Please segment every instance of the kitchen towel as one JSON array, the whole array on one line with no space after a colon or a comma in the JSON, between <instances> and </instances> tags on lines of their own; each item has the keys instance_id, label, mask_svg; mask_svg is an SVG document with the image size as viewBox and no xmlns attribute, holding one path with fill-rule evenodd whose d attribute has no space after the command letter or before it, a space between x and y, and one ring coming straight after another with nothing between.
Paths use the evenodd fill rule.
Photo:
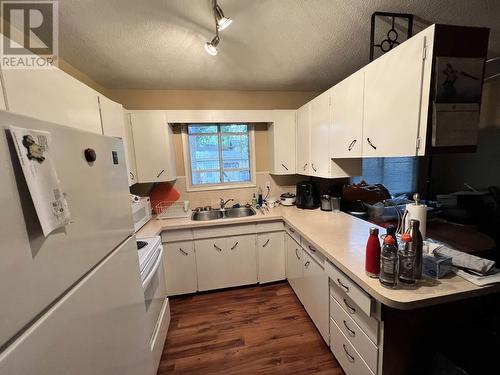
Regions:
<instances>
[{"instance_id":1,"label":"kitchen towel","mask_svg":"<svg viewBox=\"0 0 500 375\"><path fill-rule=\"evenodd\" d=\"M452 258L452 265L456 267L468 269L483 275L489 272L494 266L496 262L486 259L482 258L469 254L449 248L445 246L440 246L432 252L437 256L446 256Z\"/></svg>"},{"instance_id":2,"label":"kitchen towel","mask_svg":"<svg viewBox=\"0 0 500 375\"><path fill-rule=\"evenodd\" d=\"M70 214L67 201L59 180L51 154L51 135L49 132L9 126L9 129L12 136L23 172L44 236L46 237L53 231L70 223Z\"/></svg>"}]
</instances>

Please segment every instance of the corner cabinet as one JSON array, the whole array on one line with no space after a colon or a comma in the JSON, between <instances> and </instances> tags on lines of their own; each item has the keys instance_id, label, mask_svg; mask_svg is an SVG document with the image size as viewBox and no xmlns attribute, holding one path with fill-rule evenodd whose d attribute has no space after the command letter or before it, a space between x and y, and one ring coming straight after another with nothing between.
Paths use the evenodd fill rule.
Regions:
<instances>
[{"instance_id":1,"label":"corner cabinet","mask_svg":"<svg viewBox=\"0 0 500 375\"><path fill-rule=\"evenodd\" d=\"M279 175L295 174L296 168L296 154L295 150L296 142L296 110L273 110L273 115L274 121L269 124L268 133L269 136L268 141L270 160L269 169L270 167L270 174Z\"/></svg>"},{"instance_id":2,"label":"corner cabinet","mask_svg":"<svg viewBox=\"0 0 500 375\"><path fill-rule=\"evenodd\" d=\"M364 81L364 71L362 70L353 74L332 88L332 98L331 96L333 118L332 122L331 139L331 157L334 159L349 158L361 158L363 147L363 125Z\"/></svg>"},{"instance_id":3,"label":"corner cabinet","mask_svg":"<svg viewBox=\"0 0 500 375\"><path fill-rule=\"evenodd\" d=\"M132 129L137 172L137 182L141 183L162 182L171 181L176 179L176 172L175 155L172 137L172 128L168 125L165 111L135 111L130 113L130 118Z\"/></svg>"}]
</instances>

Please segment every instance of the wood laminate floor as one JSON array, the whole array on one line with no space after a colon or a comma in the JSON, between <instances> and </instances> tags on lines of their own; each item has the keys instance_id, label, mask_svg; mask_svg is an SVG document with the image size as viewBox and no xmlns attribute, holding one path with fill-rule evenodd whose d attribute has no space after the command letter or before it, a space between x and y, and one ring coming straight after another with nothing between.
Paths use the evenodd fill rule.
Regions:
<instances>
[{"instance_id":1,"label":"wood laminate floor","mask_svg":"<svg viewBox=\"0 0 500 375\"><path fill-rule=\"evenodd\" d=\"M237 374L320 374L339 375L344 373L290 287L285 281L269 285L246 287L171 299L170 304L172 318L159 369L157 374L218 374L222 375Z\"/></svg>"}]
</instances>

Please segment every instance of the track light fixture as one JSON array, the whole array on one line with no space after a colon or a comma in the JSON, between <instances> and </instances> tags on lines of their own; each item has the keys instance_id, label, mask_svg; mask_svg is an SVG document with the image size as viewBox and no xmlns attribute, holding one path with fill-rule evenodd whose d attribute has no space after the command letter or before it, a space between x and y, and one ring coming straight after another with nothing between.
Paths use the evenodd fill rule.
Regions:
<instances>
[{"instance_id":1,"label":"track light fixture","mask_svg":"<svg viewBox=\"0 0 500 375\"><path fill-rule=\"evenodd\" d=\"M220 41L219 35L219 31L226 29L232 22L232 20L224 15L223 11L217 3L217 0L212 0L212 10L214 18L215 24L215 35L210 42L205 42L205 48L206 52L213 56L217 55L217 47Z\"/></svg>"}]
</instances>

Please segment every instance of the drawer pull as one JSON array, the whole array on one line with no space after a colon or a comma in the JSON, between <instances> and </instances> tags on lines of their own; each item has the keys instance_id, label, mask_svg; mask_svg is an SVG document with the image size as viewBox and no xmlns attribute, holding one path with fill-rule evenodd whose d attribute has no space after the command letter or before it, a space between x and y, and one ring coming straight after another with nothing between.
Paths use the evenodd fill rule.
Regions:
<instances>
[{"instance_id":1,"label":"drawer pull","mask_svg":"<svg viewBox=\"0 0 500 375\"><path fill-rule=\"evenodd\" d=\"M311 246L309 244L308 248L313 252L316 252L317 250Z\"/></svg>"},{"instance_id":2,"label":"drawer pull","mask_svg":"<svg viewBox=\"0 0 500 375\"><path fill-rule=\"evenodd\" d=\"M340 286L345 289L346 292L349 292L349 287L343 284L339 278L337 278L337 281L339 285Z\"/></svg>"},{"instance_id":3,"label":"drawer pull","mask_svg":"<svg viewBox=\"0 0 500 375\"><path fill-rule=\"evenodd\" d=\"M355 357L354 357L351 355L349 353L346 348L345 344L343 344L343 348L346 354L349 358L351 362L354 362L355 361Z\"/></svg>"},{"instance_id":4,"label":"drawer pull","mask_svg":"<svg viewBox=\"0 0 500 375\"><path fill-rule=\"evenodd\" d=\"M348 331L352 337L355 337L356 335L355 331L348 327L348 326L345 320L343 320L343 323L345 327Z\"/></svg>"},{"instance_id":5,"label":"drawer pull","mask_svg":"<svg viewBox=\"0 0 500 375\"><path fill-rule=\"evenodd\" d=\"M304 264L305 268L308 268L310 264L310 261L308 261Z\"/></svg>"},{"instance_id":6,"label":"drawer pull","mask_svg":"<svg viewBox=\"0 0 500 375\"><path fill-rule=\"evenodd\" d=\"M222 249L216 245L215 244L213 245L216 250L220 252L222 251Z\"/></svg>"},{"instance_id":7,"label":"drawer pull","mask_svg":"<svg viewBox=\"0 0 500 375\"><path fill-rule=\"evenodd\" d=\"M268 240L262 245L262 247L266 247L268 245L270 241L270 239L266 239Z\"/></svg>"},{"instance_id":8,"label":"drawer pull","mask_svg":"<svg viewBox=\"0 0 500 375\"><path fill-rule=\"evenodd\" d=\"M356 312L356 309L351 306L348 304L346 299L344 298L343 300L350 313L353 314Z\"/></svg>"},{"instance_id":9,"label":"drawer pull","mask_svg":"<svg viewBox=\"0 0 500 375\"><path fill-rule=\"evenodd\" d=\"M231 250L233 250L238 246L239 242L236 242L231 248Z\"/></svg>"},{"instance_id":10,"label":"drawer pull","mask_svg":"<svg viewBox=\"0 0 500 375\"><path fill-rule=\"evenodd\" d=\"M184 256L188 256L188 253L181 248L179 248L179 250Z\"/></svg>"},{"instance_id":11,"label":"drawer pull","mask_svg":"<svg viewBox=\"0 0 500 375\"><path fill-rule=\"evenodd\" d=\"M298 249L295 249L295 253L297 258L300 260L300 257L298 253Z\"/></svg>"}]
</instances>

